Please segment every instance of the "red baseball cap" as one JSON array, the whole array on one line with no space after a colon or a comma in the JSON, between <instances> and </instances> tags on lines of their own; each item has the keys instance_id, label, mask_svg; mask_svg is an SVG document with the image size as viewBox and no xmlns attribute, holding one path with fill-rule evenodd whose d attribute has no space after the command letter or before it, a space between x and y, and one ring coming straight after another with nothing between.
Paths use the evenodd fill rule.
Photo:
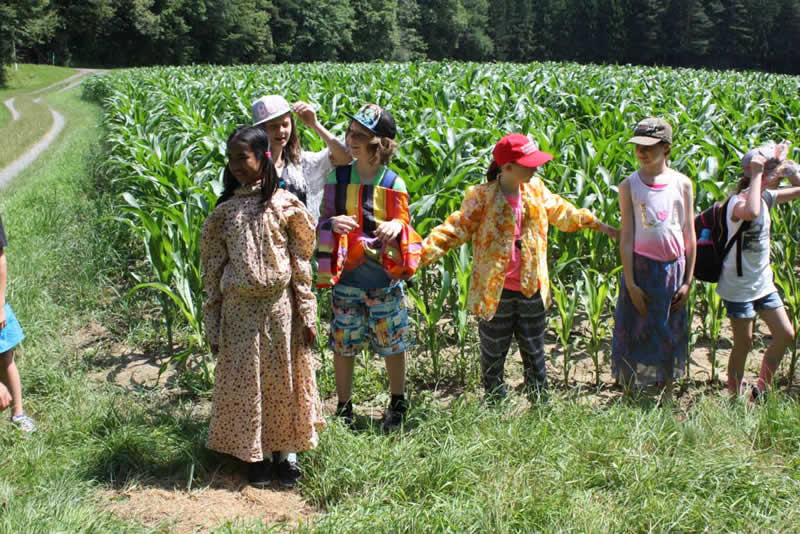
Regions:
<instances>
[{"instance_id":1,"label":"red baseball cap","mask_svg":"<svg viewBox=\"0 0 800 534\"><path fill-rule=\"evenodd\" d=\"M553 159L553 155L540 151L537 144L526 136L518 133L513 133L505 136L496 144L493 150L493 154L494 160L493 165L501 166L511 162L530 168L538 167Z\"/></svg>"}]
</instances>

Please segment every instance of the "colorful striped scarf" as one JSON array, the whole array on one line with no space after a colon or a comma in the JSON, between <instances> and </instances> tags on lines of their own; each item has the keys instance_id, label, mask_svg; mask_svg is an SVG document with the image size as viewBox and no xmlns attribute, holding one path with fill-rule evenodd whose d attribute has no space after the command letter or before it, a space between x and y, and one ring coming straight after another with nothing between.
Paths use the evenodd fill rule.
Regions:
<instances>
[{"instance_id":1,"label":"colorful striped scarf","mask_svg":"<svg viewBox=\"0 0 800 534\"><path fill-rule=\"evenodd\" d=\"M358 267L369 257L381 264L387 274L394 279L408 279L416 272L420 258L422 238L411 226L408 208L408 194L381 186L357 184L328 184L325 186L320 221L318 227L318 243L317 254L318 266L317 287L330 287L338 282L342 274ZM405 223L398 238L384 245L375 235L375 229L383 222L397 219ZM345 235L333 233L330 218L337 215L354 215L359 228Z\"/></svg>"}]
</instances>

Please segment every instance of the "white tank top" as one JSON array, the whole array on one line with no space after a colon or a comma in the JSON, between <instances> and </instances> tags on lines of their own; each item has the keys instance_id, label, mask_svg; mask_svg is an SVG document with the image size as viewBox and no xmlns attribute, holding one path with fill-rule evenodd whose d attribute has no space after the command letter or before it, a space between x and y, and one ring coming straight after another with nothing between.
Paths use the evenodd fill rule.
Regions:
<instances>
[{"instance_id":1,"label":"white tank top","mask_svg":"<svg viewBox=\"0 0 800 534\"><path fill-rule=\"evenodd\" d=\"M654 186L648 186L642 181L638 171L632 174L629 180L633 207L634 227L634 253L659 261L671 261L684 255L684 244L683 229L685 221L685 209L679 181L680 174L669 169L663 176L664 180Z\"/></svg>"}]
</instances>

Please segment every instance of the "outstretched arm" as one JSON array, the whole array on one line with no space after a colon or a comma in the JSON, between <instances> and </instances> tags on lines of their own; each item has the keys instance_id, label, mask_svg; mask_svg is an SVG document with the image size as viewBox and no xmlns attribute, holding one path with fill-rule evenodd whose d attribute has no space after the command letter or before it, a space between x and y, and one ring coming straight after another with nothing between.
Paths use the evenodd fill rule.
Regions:
<instances>
[{"instance_id":1,"label":"outstretched arm","mask_svg":"<svg viewBox=\"0 0 800 534\"><path fill-rule=\"evenodd\" d=\"M485 201L474 186L469 188L462 203L461 209L453 213L441 224L433 229L423 241L420 267L424 267L436 261L449 250L457 247L469 240L477 229L485 211Z\"/></svg>"},{"instance_id":2,"label":"outstretched arm","mask_svg":"<svg viewBox=\"0 0 800 534\"><path fill-rule=\"evenodd\" d=\"M215 211L204 222L201 233L200 250L203 279L207 299L203 309L203 314L206 337L213 353L217 353L219 346L219 331L222 301L222 293L220 287L220 283L225 267L228 262L228 253L222 229L223 218L219 212Z\"/></svg>"}]
</instances>

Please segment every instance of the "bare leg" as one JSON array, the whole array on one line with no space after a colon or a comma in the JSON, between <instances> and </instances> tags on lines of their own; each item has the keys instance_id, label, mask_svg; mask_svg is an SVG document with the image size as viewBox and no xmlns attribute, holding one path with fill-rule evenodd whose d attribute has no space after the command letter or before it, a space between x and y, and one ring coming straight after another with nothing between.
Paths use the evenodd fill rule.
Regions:
<instances>
[{"instance_id":1,"label":"bare leg","mask_svg":"<svg viewBox=\"0 0 800 534\"><path fill-rule=\"evenodd\" d=\"M384 358L387 372L389 379L389 383L390 393L393 395L403 395L405 391L406 364L404 351Z\"/></svg>"},{"instance_id":2,"label":"bare leg","mask_svg":"<svg viewBox=\"0 0 800 534\"><path fill-rule=\"evenodd\" d=\"M763 310L759 312L760 317L764 320L770 331L772 338L770 345L766 349L762 363L758 384L759 390L763 391L771 386L773 376L786 350L796 335L784 307L775 309Z\"/></svg>"},{"instance_id":3,"label":"bare leg","mask_svg":"<svg viewBox=\"0 0 800 534\"><path fill-rule=\"evenodd\" d=\"M7 387L13 399L12 416L22 415L23 411L21 383L17 367L13 358L13 351L9 351L0 355L0 379Z\"/></svg>"},{"instance_id":4,"label":"bare leg","mask_svg":"<svg viewBox=\"0 0 800 534\"><path fill-rule=\"evenodd\" d=\"M753 331L754 319L744 318L730 318L734 339L733 347L729 356L727 389L730 395L734 396L738 395L739 390L743 376L746 358L752 346Z\"/></svg>"},{"instance_id":5,"label":"bare leg","mask_svg":"<svg viewBox=\"0 0 800 534\"><path fill-rule=\"evenodd\" d=\"M351 400L352 394L355 357L345 357L334 353L334 367L336 386L338 400L341 404Z\"/></svg>"}]
</instances>

